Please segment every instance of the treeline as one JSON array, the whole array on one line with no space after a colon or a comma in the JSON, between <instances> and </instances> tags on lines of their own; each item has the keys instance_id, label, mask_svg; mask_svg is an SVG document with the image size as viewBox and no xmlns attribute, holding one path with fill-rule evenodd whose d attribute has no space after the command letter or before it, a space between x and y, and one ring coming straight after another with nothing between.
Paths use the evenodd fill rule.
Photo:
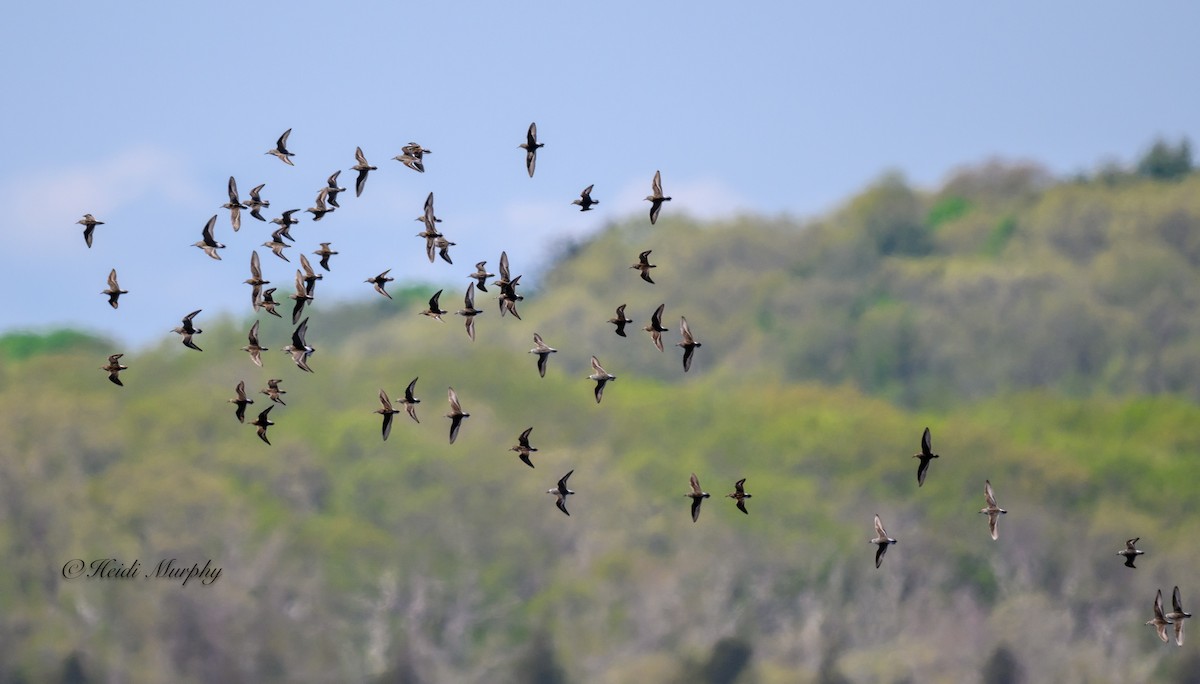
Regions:
<instances>
[{"instance_id":1,"label":"treeline","mask_svg":"<svg viewBox=\"0 0 1200 684\"><path fill-rule=\"evenodd\" d=\"M481 297L476 343L453 318L444 325L416 316L430 293L417 286L365 305L313 305L308 342L318 348L305 375L280 351L292 326L263 317L264 369L239 352L251 320L206 320L199 354L168 338L149 349L120 350L83 333L0 337L0 546L9 566L0 576L0 682L248 682L735 682L1184 681L1200 669L1193 648L1162 645L1145 625L1155 589L1181 585L1187 608L1200 597L1187 572L1197 564L1193 484L1200 472L1193 334L1195 179L1055 182L1034 166L991 164L959 172L934 192L888 176L821 221L752 217L706 225L664 216L658 226L618 225L564 250L554 269L529 283L519 320L498 318L494 301ZM61 568L72 558L219 565L222 577L209 586L158 580L65 580ZM225 403L240 379L252 394L251 418L270 403L259 391L268 377L283 378L286 405L272 409L269 447ZM400 413L388 442L381 441L378 390L397 395L416 376L419 424ZM446 387L453 385L470 416L454 446L447 444ZM940 455L920 489L912 455L927 424ZM979 510L988 478L1007 514L993 542ZM876 571L869 539L875 512L899 541ZM659 303L667 303L667 350L659 353L640 329ZM686 375L675 344L681 314L703 345ZM592 353L617 377L597 406L587 376ZM535 330L559 350L541 379L529 350ZM692 471L711 494L694 525L684 495ZM569 519L544 491L572 468ZM110 385L100 367L114 351L125 351L124 388ZM645 284L627 266L651 248L657 285ZM1136 535L1147 554L1129 571L1115 552ZM622 302L637 323L620 339L606 322ZM507 449L532 425L533 470ZM723 497L744 476L749 516Z\"/></svg>"}]
</instances>

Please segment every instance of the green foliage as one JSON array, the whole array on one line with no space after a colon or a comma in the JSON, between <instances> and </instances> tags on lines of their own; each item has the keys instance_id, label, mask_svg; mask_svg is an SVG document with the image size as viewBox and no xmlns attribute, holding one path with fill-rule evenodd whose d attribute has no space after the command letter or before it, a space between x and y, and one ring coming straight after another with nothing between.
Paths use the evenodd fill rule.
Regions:
<instances>
[{"instance_id":1,"label":"green foliage","mask_svg":"<svg viewBox=\"0 0 1200 684\"><path fill-rule=\"evenodd\" d=\"M1156 180L1172 181L1181 179L1192 172L1192 163L1190 143L1185 137L1176 145L1172 145L1161 139L1156 141L1137 163L1137 174Z\"/></svg>"},{"instance_id":2,"label":"green foliage","mask_svg":"<svg viewBox=\"0 0 1200 684\"><path fill-rule=\"evenodd\" d=\"M1143 625L1154 585L1171 586L1170 569L1196 565L1194 484L1200 477L1200 326L1194 217L1200 216L1200 182L1046 185L1034 168L991 164L959 172L934 194L887 177L819 223L741 217L724 223L617 224L571 247L522 304L523 321L484 315L473 344L460 328L410 316L433 292L419 283L395 290L396 300L313 310L310 334L321 350L306 375L273 351L257 369L240 350L247 320L206 324L204 354L181 353L177 343L127 351L126 387L114 387L98 369L110 350L82 332L5 338L0 346L0 547L10 565L0 576L0 657L5 681L52 681L65 675L126 681L674 681L961 681L1034 672L1047 681L1137 681L1180 673ZM71 557L214 562L225 572L216 583L65 581L58 571ZM269 447L225 403L240 379L255 398L251 417L269 404L258 391L269 377L284 377L287 405L273 408ZM388 442L380 437L379 388L396 399L415 376L420 424L399 414ZM979 514L985 478L1009 511L993 543ZM900 540L877 571L868 539L874 512ZM470 415L455 445L447 444L446 387L454 386ZM920 489L912 456L927 424L940 455ZM682 373L676 320L684 315L702 343L690 373ZM656 286L646 286L626 267L642 248L662 254ZM1114 554L1124 539L1141 535L1151 550L1133 576ZM662 302L671 328L661 353L639 329ZM597 405L586 377L592 353L616 376ZM528 351L534 330L559 349L540 379ZM712 495L693 524L684 494L691 471ZM528 425L538 450L529 469L507 449ZM569 518L545 491L572 468ZM623 339L605 322L623 302L635 323ZM725 496L742 477L753 496L743 516ZM291 326L264 319L263 342L277 348Z\"/></svg>"}]
</instances>

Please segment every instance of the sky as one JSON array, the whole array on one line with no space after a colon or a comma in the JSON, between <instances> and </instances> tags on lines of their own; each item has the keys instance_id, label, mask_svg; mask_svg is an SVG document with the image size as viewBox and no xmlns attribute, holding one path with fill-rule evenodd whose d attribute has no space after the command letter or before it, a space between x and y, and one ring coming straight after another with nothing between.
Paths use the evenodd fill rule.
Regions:
<instances>
[{"instance_id":1,"label":"sky","mask_svg":"<svg viewBox=\"0 0 1200 684\"><path fill-rule=\"evenodd\" d=\"M724 217L748 212L809 218L828 212L887 171L900 171L916 186L933 188L956 168L993 159L1036 161L1061 176L1091 170L1108 161L1133 162L1156 138L1200 140L1200 89L1195 88L1200 5L1186 0L1149 3L1034 0L822 3L618 2L574 3L27 2L8 7L0 39L7 91L0 113L0 181L8 192L0 227L7 250L8 302L0 316L0 333L71 326L97 332L122 345L156 344L187 314L250 316L249 255L256 248L279 299L291 290L298 257L328 240L338 252L313 304L379 297L364 280L388 268L397 281L447 285L455 305L477 260L494 269L503 249L528 288L563 243L647 211L651 177L660 169L668 202L661 216ZM230 174L242 193L263 182L269 220L288 208L309 208L328 175L342 168L342 208L315 223L303 212L287 265L261 246L275 226L246 217L234 234L223 205ZM431 191L455 264L427 262L416 218ZM542 147L533 179L527 176L520 144L531 121L537 123ZM430 148L422 175L391 159L411 140ZM222 262L191 246L214 213ZM353 197L354 151L359 145L374 166L361 197ZM114 312L100 293L112 267L128 293ZM264 154L288 127L294 168ZM89 250L76 223L86 212L104 221ZM600 204L586 214L569 204L590 183Z\"/></svg>"}]
</instances>

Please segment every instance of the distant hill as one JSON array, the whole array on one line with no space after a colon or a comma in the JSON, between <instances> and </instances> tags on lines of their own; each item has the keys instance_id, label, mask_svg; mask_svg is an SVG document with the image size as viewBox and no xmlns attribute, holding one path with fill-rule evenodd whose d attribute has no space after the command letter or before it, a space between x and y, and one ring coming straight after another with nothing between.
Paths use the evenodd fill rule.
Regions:
<instances>
[{"instance_id":1,"label":"distant hill","mask_svg":"<svg viewBox=\"0 0 1200 684\"><path fill-rule=\"evenodd\" d=\"M493 293L481 295L475 343L452 313L443 324L420 316L431 288L396 288L395 299L342 307L317 299L309 313L312 375L301 372L279 349L289 341L291 322L262 316L263 369L240 351L251 319L204 319L197 353L169 334L151 348L119 350L81 333L0 337L0 546L9 566L0 576L0 681L378 682L970 681L1020 670L1057 683L1181 678L1198 663L1189 650L1161 644L1145 625L1155 590L1181 585L1186 608L1200 597L1186 570L1196 566L1194 484L1200 476L1193 281L1200 252L1196 177L1152 181L1136 175L1055 182L1033 166L991 164L959 172L937 191L913 190L900 177L886 176L827 218L809 221L747 216L721 223L629 221L565 249L549 273L527 275L519 320L499 317ZM65 562L137 558L147 573L162 559L223 567L212 585L153 579L63 579ZM241 379L254 400L246 422L271 403L258 389L281 377L287 405L274 405L268 447L226 402ZM396 401L415 377L420 424L399 413L388 442L380 438L379 389ZM1007 510L994 542L979 511L986 478ZM926 425L941 456L918 489L914 453ZM470 415L455 445L448 444L447 387L453 386ZM677 346L680 314L703 344L685 375ZM875 569L871 519L877 512L898 542ZM597 405L588 376L593 353L616 378ZM692 471L711 495L694 524L684 494ZM640 329L658 304L666 304L664 352ZM529 351L535 331L557 349L542 379ZM570 518L544 492L571 469ZM113 386L99 368L114 351L125 351L124 387ZM532 425L533 470L507 449ZM1147 552L1130 571L1115 553L1133 536ZM606 321L623 302L633 323L624 339ZM745 477L749 516L723 496ZM628 267L650 248L654 286ZM441 306L456 311L462 294L445 292Z\"/></svg>"}]
</instances>

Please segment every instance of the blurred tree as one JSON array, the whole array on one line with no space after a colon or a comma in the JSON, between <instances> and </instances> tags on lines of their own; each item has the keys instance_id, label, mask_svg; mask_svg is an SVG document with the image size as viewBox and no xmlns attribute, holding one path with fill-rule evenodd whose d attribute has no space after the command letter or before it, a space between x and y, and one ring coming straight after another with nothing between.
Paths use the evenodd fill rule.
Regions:
<instances>
[{"instance_id":1,"label":"blurred tree","mask_svg":"<svg viewBox=\"0 0 1200 684\"><path fill-rule=\"evenodd\" d=\"M1023 668L1012 650L1005 644L1000 644L994 651L982 668L981 678L982 684L1019 684L1025 681L1025 676Z\"/></svg>"},{"instance_id":2,"label":"blurred tree","mask_svg":"<svg viewBox=\"0 0 1200 684\"><path fill-rule=\"evenodd\" d=\"M1174 146L1161 139L1157 140L1138 162L1137 167L1137 174L1157 180L1178 180L1188 175L1192 169L1190 142L1185 138Z\"/></svg>"}]
</instances>

